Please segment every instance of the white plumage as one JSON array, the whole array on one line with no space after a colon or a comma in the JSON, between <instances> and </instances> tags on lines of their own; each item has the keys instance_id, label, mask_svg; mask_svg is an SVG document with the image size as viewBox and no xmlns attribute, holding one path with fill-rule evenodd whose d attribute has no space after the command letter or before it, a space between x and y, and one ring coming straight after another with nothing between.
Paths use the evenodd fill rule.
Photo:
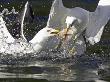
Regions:
<instances>
[{"instance_id":1,"label":"white plumage","mask_svg":"<svg viewBox=\"0 0 110 82\"><path fill-rule=\"evenodd\" d=\"M7 43L13 43L15 39L13 38L9 32L6 27L5 22L2 17L1 15L0 17L0 38L3 38L1 39L5 38Z\"/></svg>"},{"instance_id":2,"label":"white plumage","mask_svg":"<svg viewBox=\"0 0 110 82\"><path fill-rule=\"evenodd\" d=\"M35 36L31 41L28 42L31 43L33 47L33 48L36 52L37 50L43 48L46 43L46 42L49 38L50 37L54 36L58 34L59 30L54 30L56 29L46 27L46 28L41 29Z\"/></svg>"},{"instance_id":3,"label":"white plumage","mask_svg":"<svg viewBox=\"0 0 110 82\"><path fill-rule=\"evenodd\" d=\"M47 39L50 37L54 36L58 34L59 30L56 30L51 28L47 28L47 27L40 30L31 41L27 42L25 37L23 33L24 22L25 14L26 16L26 11L28 10L27 8L29 4L28 1L25 6L23 14L21 20L21 38L19 39L14 39L10 33L9 32L5 24L5 22L2 17L1 15L0 18L0 53L12 54L19 53L24 53L22 54L31 53L36 53L40 51L44 46Z\"/></svg>"},{"instance_id":4,"label":"white plumage","mask_svg":"<svg viewBox=\"0 0 110 82\"><path fill-rule=\"evenodd\" d=\"M52 29L53 28L59 28L63 30L64 29L69 27L70 25L70 30L72 31L68 37L69 39L67 42L67 44L70 46L67 48L72 48L74 47L78 55L83 54L86 49L86 47L84 37L90 42L90 44L94 45L96 43L100 41L102 33L103 33L104 26L105 26L110 18L110 1L108 0L100 0L96 9L94 12L90 12L81 8L77 7L73 8L70 9L63 6L62 0L55 0L53 3L49 16L48 23L47 21L47 26L38 32L33 39L28 42L24 42L20 40L15 40L8 31L3 20L2 16L0 16L0 45L1 43L0 51L1 53L5 53L3 52L10 54L13 52L16 53L32 53L40 51L44 46L50 47L54 45L54 48L59 42L59 38L54 38L50 39L51 36L54 36L58 34L58 30ZM27 9L28 1L25 6L21 23L21 34L25 41L26 41L23 32L23 25L25 14ZM69 32L68 30L67 35ZM71 34L72 32L72 36ZM76 41L73 41L74 40Z\"/></svg>"},{"instance_id":5,"label":"white plumage","mask_svg":"<svg viewBox=\"0 0 110 82\"><path fill-rule=\"evenodd\" d=\"M102 33L103 33L104 26L105 26L110 18L110 1L108 0L100 0L96 9L94 12L90 12L84 9L78 7L72 8L70 8L70 9L63 6L62 0L54 0L53 5L52 5L48 21L47 23L47 27L56 28L58 28L63 29L68 28L69 25L71 25L70 29L71 28L73 32L73 33L72 37L73 36L76 36L72 38L69 40L69 44L72 40L74 44L73 46L72 44L73 47L77 47L75 48L78 54L83 54L86 49L84 37L90 42L90 44L94 45L96 43L100 41ZM83 44L82 45L78 44L77 43L79 42L77 42L79 40L83 42ZM74 33L75 31L73 30L77 30L77 32L78 33ZM76 41L76 43L75 44L73 40L75 40ZM83 51L80 53L78 52ZM69 45L70 46L72 45L71 44ZM78 39L76 40L74 39Z\"/></svg>"},{"instance_id":6,"label":"white plumage","mask_svg":"<svg viewBox=\"0 0 110 82\"><path fill-rule=\"evenodd\" d=\"M46 40L50 37L57 35L59 31L51 28L44 28L39 31L31 41L29 41L29 43L22 39L17 40L19 39L14 39L9 32L6 27L2 17L0 17L0 53L14 54L17 53L25 53L23 54L28 53L36 53L40 51L42 49L45 44Z\"/></svg>"},{"instance_id":7,"label":"white plumage","mask_svg":"<svg viewBox=\"0 0 110 82\"><path fill-rule=\"evenodd\" d=\"M110 0L99 0L98 6L110 6Z\"/></svg>"}]
</instances>

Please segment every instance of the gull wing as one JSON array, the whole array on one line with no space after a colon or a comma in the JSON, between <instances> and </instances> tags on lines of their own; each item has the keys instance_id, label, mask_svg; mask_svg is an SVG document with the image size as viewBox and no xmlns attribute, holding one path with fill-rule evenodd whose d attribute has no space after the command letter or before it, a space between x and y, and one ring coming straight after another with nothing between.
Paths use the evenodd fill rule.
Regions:
<instances>
[{"instance_id":1,"label":"gull wing","mask_svg":"<svg viewBox=\"0 0 110 82\"><path fill-rule=\"evenodd\" d=\"M68 14L67 8L64 7L62 0L54 0L54 1L51 8L48 21L47 23L47 27L54 28L58 27L57 28L59 27L62 28L62 26L65 22L64 18L65 19L67 15L67 12Z\"/></svg>"},{"instance_id":2,"label":"gull wing","mask_svg":"<svg viewBox=\"0 0 110 82\"><path fill-rule=\"evenodd\" d=\"M28 1L27 1L24 8L21 13L20 13L16 19L16 21L14 25L12 26L19 31L21 32L17 32L19 35L20 36L19 39L20 37L27 41L25 36L24 35L24 28L23 30L24 26L24 25L32 23L34 19L34 17L32 9ZM21 34L19 34L19 33L20 33Z\"/></svg>"},{"instance_id":3,"label":"gull wing","mask_svg":"<svg viewBox=\"0 0 110 82\"><path fill-rule=\"evenodd\" d=\"M77 25L76 23L77 29L79 28L80 29L81 28L82 30L84 26L85 27L86 23L87 24L89 16L89 11L86 10L78 7L72 8L68 8L64 7L62 0L54 0L54 1L51 8L48 21L47 23L47 27L53 28L57 28L62 29L67 28L67 24L65 23L66 21L67 16L73 17L77 19Z\"/></svg>"},{"instance_id":4,"label":"gull wing","mask_svg":"<svg viewBox=\"0 0 110 82\"><path fill-rule=\"evenodd\" d=\"M23 12L21 16L21 37L26 40L25 36L24 35L23 29L25 21L27 24L29 22L30 24L30 20L32 22L34 18L33 12L31 7L28 1L27 1L24 8Z\"/></svg>"},{"instance_id":5,"label":"gull wing","mask_svg":"<svg viewBox=\"0 0 110 82\"><path fill-rule=\"evenodd\" d=\"M1 15L0 18L0 39L2 39L3 41L3 39L8 43L13 43L15 40L9 32L5 24L5 22L2 17Z\"/></svg>"},{"instance_id":6,"label":"gull wing","mask_svg":"<svg viewBox=\"0 0 110 82\"><path fill-rule=\"evenodd\" d=\"M110 18L110 0L100 0L96 9L95 12L91 12L89 17L89 21L87 25L86 34L86 36L89 42L93 45L96 43L100 41L102 33L103 33L104 26L106 25Z\"/></svg>"}]
</instances>

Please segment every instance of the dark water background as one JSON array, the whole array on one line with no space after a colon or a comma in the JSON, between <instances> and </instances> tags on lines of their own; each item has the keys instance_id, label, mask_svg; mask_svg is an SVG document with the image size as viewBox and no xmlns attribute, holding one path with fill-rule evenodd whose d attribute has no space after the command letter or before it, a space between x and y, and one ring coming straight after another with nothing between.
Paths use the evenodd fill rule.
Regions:
<instances>
[{"instance_id":1,"label":"dark water background","mask_svg":"<svg viewBox=\"0 0 110 82\"><path fill-rule=\"evenodd\" d=\"M110 82L110 31L109 26L110 28L110 23L108 23L105 28L101 41L93 46L88 46L86 54L78 57L72 58L59 58L55 56L53 57L45 57L45 56L40 58L33 54L27 55L20 57L16 56L14 59L11 55L0 55L1 56L0 61L0 82L67 82L65 81L74 82L95 82L95 80L101 80L105 81ZM25 37L26 35L27 39L31 39L37 32L40 29L46 26L46 24L48 17L51 5L52 5L52 0L28 0L31 2L34 13L34 14L36 17L36 23L35 27L31 27L31 25L28 27L31 31L25 29L26 32ZM77 6L81 7L90 11L94 11L99 0L63 0L64 5L69 8L75 7ZM1 11L5 8L7 8L10 10L11 10L13 6L17 11L21 11L25 4L27 0L0 0L0 5L3 5L0 7L0 11ZM52 55L55 53L49 53Z\"/></svg>"}]
</instances>

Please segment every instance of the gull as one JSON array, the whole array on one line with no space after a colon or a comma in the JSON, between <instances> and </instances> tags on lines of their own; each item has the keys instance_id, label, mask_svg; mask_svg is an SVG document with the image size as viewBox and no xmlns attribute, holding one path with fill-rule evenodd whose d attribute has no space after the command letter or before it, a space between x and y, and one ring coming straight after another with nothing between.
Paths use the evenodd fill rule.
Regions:
<instances>
[{"instance_id":1,"label":"gull","mask_svg":"<svg viewBox=\"0 0 110 82\"><path fill-rule=\"evenodd\" d=\"M28 42L30 43L27 43L24 41L14 39L7 29L4 21L3 20L3 19L0 15L0 52L3 53L11 54L18 53L36 53L40 51L43 47L44 46L46 41L44 40L46 40L50 37L54 36L58 34L59 30L56 30L52 28L47 28L47 27L42 29L37 33L33 39Z\"/></svg>"},{"instance_id":2,"label":"gull","mask_svg":"<svg viewBox=\"0 0 110 82\"><path fill-rule=\"evenodd\" d=\"M97 7L95 11L94 12L90 12L82 8L78 7L72 8L68 8L64 7L62 0L54 0L54 1L51 8L48 21L47 23L47 27L56 28L58 28L62 30L60 34L61 37L63 33L63 36L66 36L66 45L67 43L69 47L74 47L70 50L73 50L79 55L83 54L86 50L86 44L87 40L90 44L94 45L94 44L99 42L101 38L104 28L104 27L107 23L110 18L110 10L109 12L110 6L110 1L108 0L99 0L98 6ZM71 32L68 31L72 30L71 31ZM63 44L62 47L64 46Z\"/></svg>"},{"instance_id":3,"label":"gull","mask_svg":"<svg viewBox=\"0 0 110 82\"><path fill-rule=\"evenodd\" d=\"M23 15L21 17L21 38L25 40L15 39L13 37L9 32L5 24L5 21L4 21L2 16L0 16L0 53L10 54L21 53L25 54L28 53L36 53L40 51L43 47L45 44L45 40L46 40L50 37L54 36L58 34L59 30L56 30L52 28L47 28L47 27L42 29L37 33L33 39L28 42L27 42L23 32L24 23L24 19L26 14L26 12L28 9L27 10L28 4L28 2L27 2L24 9Z\"/></svg>"},{"instance_id":4,"label":"gull","mask_svg":"<svg viewBox=\"0 0 110 82\"><path fill-rule=\"evenodd\" d=\"M56 35L59 33L59 30L56 30L52 28L44 27L46 28L41 29L34 37L33 39L28 42L33 46L34 51L39 51L37 50L44 48L42 47L46 44L46 40L50 39L48 38Z\"/></svg>"}]
</instances>

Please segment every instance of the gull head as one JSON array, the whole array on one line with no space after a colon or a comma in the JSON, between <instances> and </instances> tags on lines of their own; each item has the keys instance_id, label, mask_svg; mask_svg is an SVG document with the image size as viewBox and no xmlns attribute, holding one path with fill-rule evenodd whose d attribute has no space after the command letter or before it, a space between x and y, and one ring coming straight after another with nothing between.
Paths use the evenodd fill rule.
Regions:
<instances>
[{"instance_id":1,"label":"gull head","mask_svg":"<svg viewBox=\"0 0 110 82\"><path fill-rule=\"evenodd\" d=\"M72 24L76 22L77 19L75 17L71 16L67 16L65 23L67 24L67 28L70 28L68 27L72 26Z\"/></svg>"},{"instance_id":2,"label":"gull head","mask_svg":"<svg viewBox=\"0 0 110 82\"><path fill-rule=\"evenodd\" d=\"M61 38L65 38L69 36L75 35L77 31L77 30L74 25L77 23L77 18L76 18L72 16L67 16L65 22L67 26L66 25L66 29L65 27L62 31L60 31L59 35Z\"/></svg>"},{"instance_id":3,"label":"gull head","mask_svg":"<svg viewBox=\"0 0 110 82\"><path fill-rule=\"evenodd\" d=\"M46 42L44 41L46 40L50 37L57 35L58 35L59 32L60 31L52 28L44 27L46 28L41 29L35 36L31 41L28 41L33 44L40 43Z\"/></svg>"},{"instance_id":4,"label":"gull head","mask_svg":"<svg viewBox=\"0 0 110 82\"><path fill-rule=\"evenodd\" d=\"M44 28L37 33L42 35L42 37L46 37L44 38L54 36L58 34L60 31L55 29L46 27L47 28Z\"/></svg>"}]
</instances>

